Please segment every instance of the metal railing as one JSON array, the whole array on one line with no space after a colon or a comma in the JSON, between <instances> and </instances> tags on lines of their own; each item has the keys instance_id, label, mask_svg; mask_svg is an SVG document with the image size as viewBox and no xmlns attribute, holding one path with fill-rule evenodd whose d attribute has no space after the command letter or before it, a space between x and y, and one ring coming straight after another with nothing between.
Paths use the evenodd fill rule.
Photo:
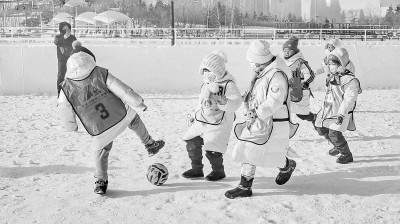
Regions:
<instances>
[{"instance_id":1,"label":"metal railing","mask_svg":"<svg viewBox=\"0 0 400 224\"><path fill-rule=\"evenodd\" d=\"M376 40L400 40L400 30L386 29L282 29L268 28L260 29L238 28L226 28L222 29L212 28L175 28L175 38L188 40L193 39L211 39L215 40L228 39L248 40L255 39L283 40L288 38L292 35L297 35L300 39L323 40L334 38L338 38L346 40L359 40L363 41ZM111 39L171 39L172 30L169 28L119 28L113 29L88 27L84 28L80 27L73 30L73 34L78 38ZM15 41L19 39L53 39L58 33L58 28L24 27L4 27L0 29L0 42Z\"/></svg>"}]
</instances>

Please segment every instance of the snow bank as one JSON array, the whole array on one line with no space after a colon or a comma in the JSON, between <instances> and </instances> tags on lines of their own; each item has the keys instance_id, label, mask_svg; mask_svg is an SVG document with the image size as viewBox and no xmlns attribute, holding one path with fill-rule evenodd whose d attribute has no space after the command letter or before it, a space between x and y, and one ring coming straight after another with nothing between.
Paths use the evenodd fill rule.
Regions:
<instances>
[{"instance_id":1,"label":"snow bank","mask_svg":"<svg viewBox=\"0 0 400 224\"><path fill-rule=\"evenodd\" d=\"M250 79L249 74L250 68L245 58L245 53L248 45L231 45L182 45L173 47L167 46L110 46L86 45L95 53L99 66L108 68L111 73L115 75L135 89L140 92L154 93L159 92L175 92L179 93L197 91L201 82L201 78L198 74L198 68L201 60L204 55L214 50L224 50L228 56L227 68L237 79L239 88L245 89ZM56 90L57 63L55 46L38 45L34 46L24 45L2 45L0 49L0 94L14 95L25 94L54 94ZM395 61L400 55L400 46L376 45L372 46L346 45L357 71L356 75L360 78L364 88L400 88L400 78L397 74L400 69L400 64ZM320 65L324 56L323 47L316 45L300 46L300 48L314 70ZM316 90L322 89L324 85L324 76L319 76L312 87ZM281 53L281 45L271 47L274 53Z\"/></svg>"}]
</instances>

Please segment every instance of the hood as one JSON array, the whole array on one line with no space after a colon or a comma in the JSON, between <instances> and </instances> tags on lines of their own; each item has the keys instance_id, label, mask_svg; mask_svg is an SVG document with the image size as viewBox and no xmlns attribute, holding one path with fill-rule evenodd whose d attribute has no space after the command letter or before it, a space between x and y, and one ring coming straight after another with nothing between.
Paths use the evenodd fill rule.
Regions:
<instances>
[{"instance_id":1,"label":"hood","mask_svg":"<svg viewBox=\"0 0 400 224\"><path fill-rule=\"evenodd\" d=\"M290 58L286 59L283 58L283 59L285 62L288 67L289 65L289 67L299 59L303 59L304 61L304 57L300 51L299 52L291 56Z\"/></svg>"},{"instance_id":2,"label":"hood","mask_svg":"<svg viewBox=\"0 0 400 224\"><path fill-rule=\"evenodd\" d=\"M292 73L290 68L287 66L285 62L281 57L277 56L276 55L276 59L270 64L259 74L259 78L260 78L266 74L273 69L277 69L283 71L288 79L289 79L292 77Z\"/></svg>"},{"instance_id":3,"label":"hood","mask_svg":"<svg viewBox=\"0 0 400 224\"><path fill-rule=\"evenodd\" d=\"M94 60L92 56L84 52L79 52L70 56L67 62L67 68L66 77L74 80L78 80L83 79L90 75L91 71L96 67L96 63Z\"/></svg>"}]
</instances>

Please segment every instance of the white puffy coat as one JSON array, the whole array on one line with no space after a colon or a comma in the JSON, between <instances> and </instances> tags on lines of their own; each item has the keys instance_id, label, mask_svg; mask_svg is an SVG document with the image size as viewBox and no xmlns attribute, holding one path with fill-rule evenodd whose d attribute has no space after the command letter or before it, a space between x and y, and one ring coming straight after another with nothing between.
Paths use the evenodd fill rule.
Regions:
<instances>
[{"instance_id":1,"label":"white puffy coat","mask_svg":"<svg viewBox=\"0 0 400 224\"><path fill-rule=\"evenodd\" d=\"M273 119L289 119L290 107L290 100L288 97L288 74L292 74L289 68L281 58L277 56L276 59L261 72L254 86L249 103L249 109L255 109L257 117L250 129L244 126L245 123L240 123L236 125L234 130L236 136L239 141L234 147L232 156L234 160L243 163L247 163L258 166L265 167L283 167L285 164L285 157L288 152L291 125L289 120L283 121L273 122Z\"/></svg>"},{"instance_id":2,"label":"white puffy coat","mask_svg":"<svg viewBox=\"0 0 400 224\"><path fill-rule=\"evenodd\" d=\"M211 107L217 107L222 112L215 115L223 117L221 121L216 124L208 124L205 122L201 122L200 119L195 119L193 123L189 128L183 138L185 140L189 140L197 136L202 136L204 141L204 145L203 149L207 151L213 151L222 153L226 152L228 144L232 129L235 116L234 112L241 106L242 100L240 92L235 82L234 78L231 74L227 72L225 76L221 79L216 81L223 82L227 80L233 80L228 82L226 86L225 95L227 99L227 103L224 105L216 104L216 101L211 101L215 104ZM200 95L198 109L196 115L201 114L201 104L203 100ZM207 117L206 114L202 116ZM204 85L202 88L206 88Z\"/></svg>"}]
</instances>

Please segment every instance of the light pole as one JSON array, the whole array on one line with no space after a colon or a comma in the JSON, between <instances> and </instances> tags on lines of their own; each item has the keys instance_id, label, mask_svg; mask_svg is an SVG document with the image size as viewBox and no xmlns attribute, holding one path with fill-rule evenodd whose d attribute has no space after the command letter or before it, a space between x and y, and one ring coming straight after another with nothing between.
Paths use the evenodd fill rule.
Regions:
<instances>
[{"instance_id":1,"label":"light pole","mask_svg":"<svg viewBox=\"0 0 400 224\"><path fill-rule=\"evenodd\" d=\"M171 41L171 46L174 46L175 44L175 33L174 18L174 2L175 1L171 0L171 36L172 34Z\"/></svg>"}]
</instances>

